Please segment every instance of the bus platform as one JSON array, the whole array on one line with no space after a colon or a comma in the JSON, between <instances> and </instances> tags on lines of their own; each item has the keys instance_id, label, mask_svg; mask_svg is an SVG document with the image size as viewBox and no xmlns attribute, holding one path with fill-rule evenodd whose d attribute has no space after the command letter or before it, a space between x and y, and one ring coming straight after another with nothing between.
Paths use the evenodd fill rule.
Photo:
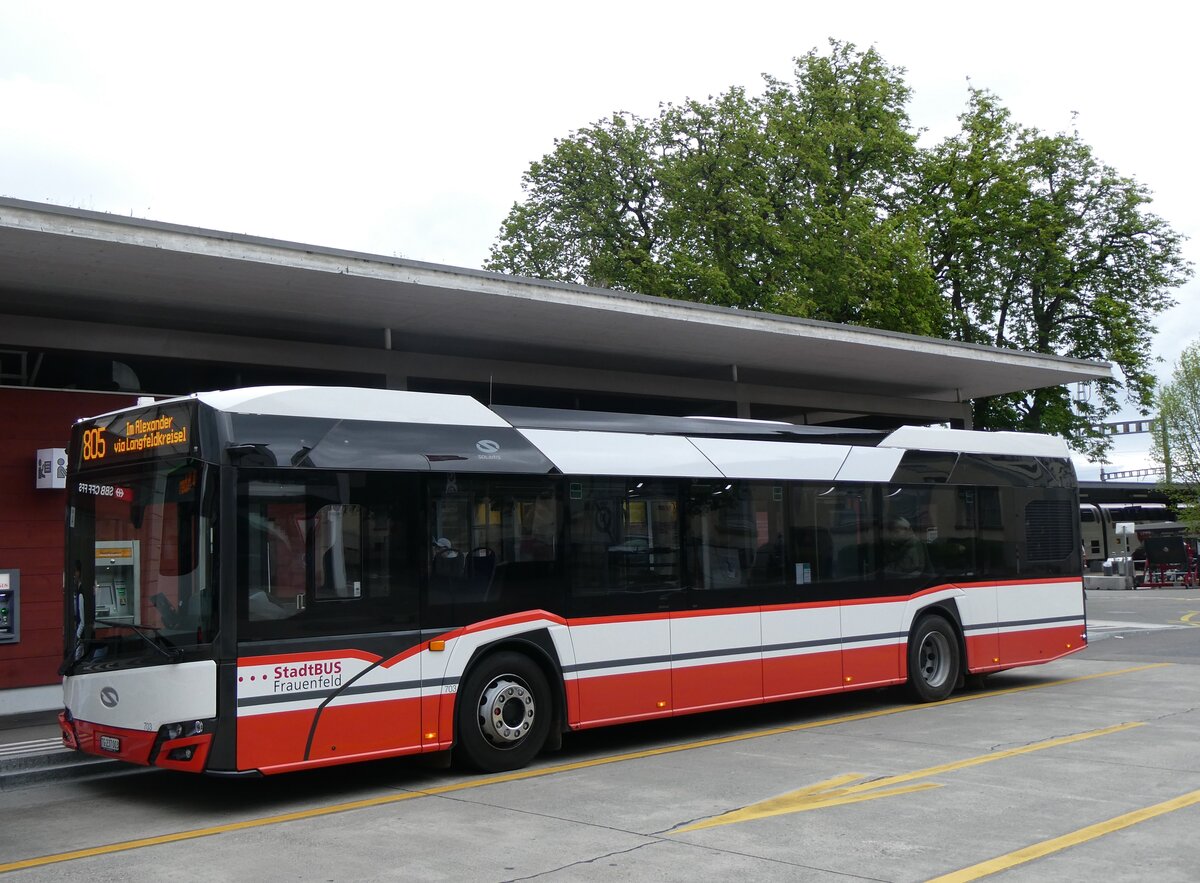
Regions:
<instances>
[{"instance_id":1,"label":"bus platform","mask_svg":"<svg viewBox=\"0 0 1200 883\"><path fill-rule=\"evenodd\" d=\"M129 764L113 759L99 758L68 749L63 744L56 711L37 711L0 716L0 792L70 778L89 778L132 769Z\"/></svg>"}]
</instances>

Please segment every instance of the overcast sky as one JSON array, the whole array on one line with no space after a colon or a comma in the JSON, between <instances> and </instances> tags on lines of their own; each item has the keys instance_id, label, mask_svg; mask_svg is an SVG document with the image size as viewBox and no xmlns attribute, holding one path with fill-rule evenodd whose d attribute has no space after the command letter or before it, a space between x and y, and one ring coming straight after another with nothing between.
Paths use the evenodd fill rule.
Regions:
<instances>
[{"instance_id":1,"label":"overcast sky","mask_svg":"<svg viewBox=\"0 0 1200 883\"><path fill-rule=\"evenodd\" d=\"M795 57L834 38L877 48L888 63L907 68L912 123L927 130L926 143L955 131L971 83L997 93L1019 123L1053 132L1076 128L1103 161L1153 190L1154 211L1191 239L1186 250L1194 263L1200 253L1194 11L1184 4L1029 2L857 2L841 4L770 2L463 2L419 9L403 3L131 2L0 2L0 195L87 209L467 267L480 267L508 209L520 196L520 177L530 162L553 149L553 139L619 110L651 116L661 102L708 96L737 84L756 91L763 72L790 80ZM1164 378L1184 345L1200 335L1200 283L1179 291L1180 306L1162 318L1155 344ZM1143 466L1145 442L1123 441L1111 469Z\"/></svg>"}]
</instances>

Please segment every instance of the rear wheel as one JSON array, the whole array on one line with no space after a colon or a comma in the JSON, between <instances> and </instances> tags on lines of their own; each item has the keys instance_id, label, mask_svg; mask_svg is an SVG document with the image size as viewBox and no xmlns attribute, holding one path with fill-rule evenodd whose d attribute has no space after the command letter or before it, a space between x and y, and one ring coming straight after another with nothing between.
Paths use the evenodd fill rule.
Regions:
<instances>
[{"instance_id":1,"label":"rear wheel","mask_svg":"<svg viewBox=\"0 0 1200 883\"><path fill-rule=\"evenodd\" d=\"M919 621L911 633L908 645L908 685L910 692L918 701L931 702L943 700L951 695L959 679L961 664L958 640L952 626L940 616L927 616Z\"/></svg>"},{"instance_id":2,"label":"rear wheel","mask_svg":"<svg viewBox=\"0 0 1200 883\"><path fill-rule=\"evenodd\" d=\"M552 696L547 681L542 671L529 657L517 652L505 651L484 658L469 672L457 697L458 746L470 765L487 773L518 769L528 764L539 752L545 743L553 717Z\"/></svg>"}]
</instances>

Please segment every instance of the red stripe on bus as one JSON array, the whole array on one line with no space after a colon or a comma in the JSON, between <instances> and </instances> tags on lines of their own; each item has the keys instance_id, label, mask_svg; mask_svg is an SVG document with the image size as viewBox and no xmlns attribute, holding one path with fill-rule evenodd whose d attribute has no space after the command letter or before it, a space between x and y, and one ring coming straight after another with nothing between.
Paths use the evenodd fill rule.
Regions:
<instances>
[{"instance_id":1,"label":"red stripe on bus","mask_svg":"<svg viewBox=\"0 0 1200 883\"><path fill-rule=\"evenodd\" d=\"M423 749L427 751L450 748L454 738L454 728L455 694L440 693L435 695L423 696L421 700L422 718L425 741Z\"/></svg>"},{"instance_id":2,"label":"red stripe on bus","mask_svg":"<svg viewBox=\"0 0 1200 883\"><path fill-rule=\"evenodd\" d=\"M213 738L212 734L202 734L164 742L160 747L158 754L155 760L155 766L186 772L203 772ZM174 759L170 757L172 750L191 749L192 753L190 759Z\"/></svg>"},{"instance_id":3,"label":"red stripe on bus","mask_svg":"<svg viewBox=\"0 0 1200 883\"><path fill-rule=\"evenodd\" d=\"M240 715L237 719L237 764L239 769L247 770L288 763L303 763L309 733L316 709L307 709L252 715Z\"/></svg>"},{"instance_id":4,"label":"red stripe on bus","mask_svg":"<svg viewBox=\"0 0 1200 883\"><path fill-rule=\"evenodd\" d=\"M671 612L654 612L641 614L615 615L593 617L571 618L566 621L567 625L572 627L583 626L637 622L646 622L666 620L671 617Z\"/></svg>"},{"instance_id":5,"label":"red stripe on bus","mask_svg":"<svg viewBox=\"0 0 1200 883\"><path fill-rule=\"evenodd\" d=\"M906 644L903 640L879 646L844 648L842 663L844 685L846 689L853 689L888 685L902 682L906 678L904 660Z\"/></svg>"},{"instance_id":6,"label":"red stripe on bus","mask_svg":"<svg viewBox=\"0 0 1200 883\"><path fill-rule=\"evenodd\" d=\"M319 717L309 752L309 759L342 758L348 755L358 755L384 751L419 751L422 744L422 702L419 698L338 704L336 700L324 708Z\"/></svg>"},{"instance_id":7,"label":"red stripe on bus","mask_svg":"<svg viewBox=\"0 0 1200 883\"><path fill-rule=\"evenodd\" d=\"M771 701L795 698L839 691L843 689L842 652L836 648L813 653L799 653L783 656L768 656L763 659L763 683L765 698Z\"/></svg>"},{"instance_id":8,"label":"red stripe on bus","mask_svg":"<svg viewBox=\"0 0 1200 883\"><path fill-rule=\"evenodd\" d=\"M1077 652L1087 645L1082 636L1084 626L1079 624L1023 631L1000 631L999 636L999 653L1002 667L1013 667L1044 663Z\"/></svg>"},{"instance_id":9,"label":"red stripe on bus","mask_svg":"<svg viewBox=\"0 0 1200 883\"><path fill-rule=\"evenodd\" d=\"M141 765L148 765L150 754L157 737L157 731L143 731L97 724L77 719L72 722L74 735L79 750L85 753L105 757L114 758ZM115 739L119 747L117 751L104 750L100 746L101 738L106 736Z\"/></svg>"},{"instance_id":10,"label":"red stripe on bus","mask_svg":"<svg viewBox=\"0 0 1200 883\"><path fill-rule=\"evenodd\" d=\"M359 650L346 648L333 650L304 652L263 656L256 656L240 657L237 661L238 667L282 664L300 662L350 658L355 658L372 663L379 661L382 657L378 655Z\"/></svg>"},{"instance_id":11,"label":"red stripe on bus","mask_svg":"<svg viewBox=\"0 0 1200 883\"><path fill-rule=\"evenodd\" d=\"M671 672L669 668L657 670L577 679L580 727L589 727L607 723L626 722L668 716L672 713L671 692Z\"/></svg>"},{"instance_id":12,"label":"red stripe on bus","mask_svg":"<svg viewBox=\"0 0 1200 883\"><path fill-rule=\"evenodd\" d=\"M449 641L457 639L470 634L477 634L485 631L544 620L555 625L569 625L567 619L540 609L531 611L526 611L485 620L449 630L438 635L430 640ZM430 642L426 640L418 649L426 649Z\"/></svg>"},{"instance_id":13,"label":"red stripe on bus","mask_svg":"<svg viewBox=\"0 0 1200 883\"><path fill-rule=\"evenodd\" d=\"M390 658L380 663L380 667L384 669L389 669L400 663L409 659L429 648L429 642L427 641L415 645Z\"/></svg>"},{"instance_id":14,"label":"red stripe on bus","mask_svg":"<svg viewBox=\"0 0 1200 883\"><path fill-rule=\"evenodd\" d=\"M1059 584L1073 584L1082 587L1082 578L1074 576L1070 577L1051 577L1016 580L1000 580L956 583L955 585L964 588L981 588L1015 586L1033 586Z\"/></svg>"},{"instance_id":15,"label":"red stripe on bus","mask_svg":"<svg viewBox=\"0 0 1200 883\"><path fill-rule=\"evenodd\" d=\"M826 609L837 608L842 603L837 600L827 600L825 601L820 601L763 605L760 609L763 613L772 612L784 612L794 610L817 609Z\"/></svg>"},{"instance_id":16,"label":"red stripe on bus","mask_svg":"<svg viewBox=\"0 0 1200 883\"><path fill-rule=\"evenodd\" d=\"M752 660L681 667L674 667L671 672L673 705L676 713L706 710L761 703L763 699L762 664L761 657Z\"/></svg>"},{"instance_id":17,"label":"red stripe on bus","mask_svg":"<svg viewBox=\"0 0 1200 883\"><path fill-rule=\"evenodd\" d=\"M965 636L967 659L963 661L965 670L970 673L983 673L996 670L1001 667L999 663L999 645L996 630L988 632L969 634Z\"/></svg>"},{"instance_id":18,"label":"red stripe on bus","mask_svg":"<svg viewBox=\"0 0 1200 883\"><path fill-rule=\"evenodd\" d=\"M715 608L694 609L673 611L669 614L671 619L678 619L708 617L712 616L729 615L759 614L762 608L758 606L745 606L743 607Z\"/></svg>"},{"instance_id":19,"label":"red stripe on bus","mask_svg":"<svg viewBox=\"0 0 1200 883\"><path fill-rule=\"evenodd\" d=\"M549 624L566 625L568 621L557 615L541 609L502 616L470 624L457 632L462 635L466 635L535 621L544 620Z\"/></svg>"}]
</instances>

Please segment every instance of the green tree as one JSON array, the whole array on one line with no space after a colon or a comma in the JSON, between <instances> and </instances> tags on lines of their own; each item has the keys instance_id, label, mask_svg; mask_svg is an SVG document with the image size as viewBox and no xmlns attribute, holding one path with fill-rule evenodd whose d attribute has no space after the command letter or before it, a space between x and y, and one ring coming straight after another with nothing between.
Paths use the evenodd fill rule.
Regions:
<instances>
[{"instance_id":1,"label":"green tree","mask_svg":"<svg viewBox=\"0 0 1200 883\"><path fill-rule=\"evenodd\" d=\"M1150 346L1154 317L1173 303L1169 291L1189 278L1192 270L1181 255L1181 237L1164 221L1147 210L1152 198L1144 187L1100 162L1076 133L1049 135L1017 125L992 94L973 88L959 133L924 153L912 200L925 219L931 265L950 310L949 335L957 340L1113 363L1119 369L1128 398L1145 413L1152 403L1154 384ZM975 401L975 421L981 427L1036 430L1066 435L1078 449L1098 457L1111 443L1096 426L1121 406L1119 383L1100 383L1095 400L1072 404L1068 388L1058 387Z\"/></svg>"},{"instance_id":2,"label":"green tree","mask_svg":"<svg viewBox=\"0 0 1200 883\"><path fill-rule=\"evenodd\" d=\"M928 149L919 149L906 110L910 96L903 69L890 66L873 50L831 40L829 51L798 57L791 82L767 76L757 97L735 87L718 96L664 105L653 119L620 112L555 142L554 151L531 165L522 180L525 199L513 206L491 251L488 269L656 295L1113 363L1121 380L1101 384L1092 400L1076 404L1063 386L973 402L975 424L982 428L1038 430L1064 435L1078 449L1097 457L1110 443L1095 427L1121 405L1121 392L1145 412L1153 397L1150 345L1154 318L1171 303L1170 292L1193 272L1181 255L1181 237L1148 209L1152 198L1144 187L1100 162L1076 133L1050 135L1016 124L994 94L971 88L959 132Z\"/></svg>"},{"instance_id":3,"label":"green tree","mask_svg":"<svg viewBox=\"0 0 1200 883\"><path fill-rule=\"evenodd\" d=\"M663 207L655 133L648 122L623 113L556 141L555 152L530 166L521 183L529 198L513 206L492 249L487 267L520 275L658 294L663 294L663 268L657 263L662 241L660 217Z\"/></svg>"},{"instance_id":4,"label":"green tree","mask_svg":"<svg viewBox=\"0 0 1200 883\"><path fill-rule=\"evenodd\" d=\"M1168 469L1168 479L1162 483L1163 489L1177 502L1185 505L1181 511L1193 530L1200 530L1200 343L1193 343L1185 349L1175 367L1170 380L1159 389L1157 396L1159 412L1159 432L1155 434L1154 459Z\"/></svg>"},{"instance_id":5,"label":"green tree","mask_svg":"<svg viewBox=\"0 0 1200 883\"><path fill-rule=\"evenodd\" d=\"M742 308L926 334L941 333L945 310L930 271L916 219L896 209L916 159L915 139L905 109L909 94L900 69L889 67L874 50L833 42L828 56L813 51L797 59L792 83L766 77L763 95L751 97L737 87L715 97L664 106L653 120L619 113L557 141L553 152L531 165L522 180L526 198L511 209L488 261L488 269Z\"/></svg>"}]
</instances>

